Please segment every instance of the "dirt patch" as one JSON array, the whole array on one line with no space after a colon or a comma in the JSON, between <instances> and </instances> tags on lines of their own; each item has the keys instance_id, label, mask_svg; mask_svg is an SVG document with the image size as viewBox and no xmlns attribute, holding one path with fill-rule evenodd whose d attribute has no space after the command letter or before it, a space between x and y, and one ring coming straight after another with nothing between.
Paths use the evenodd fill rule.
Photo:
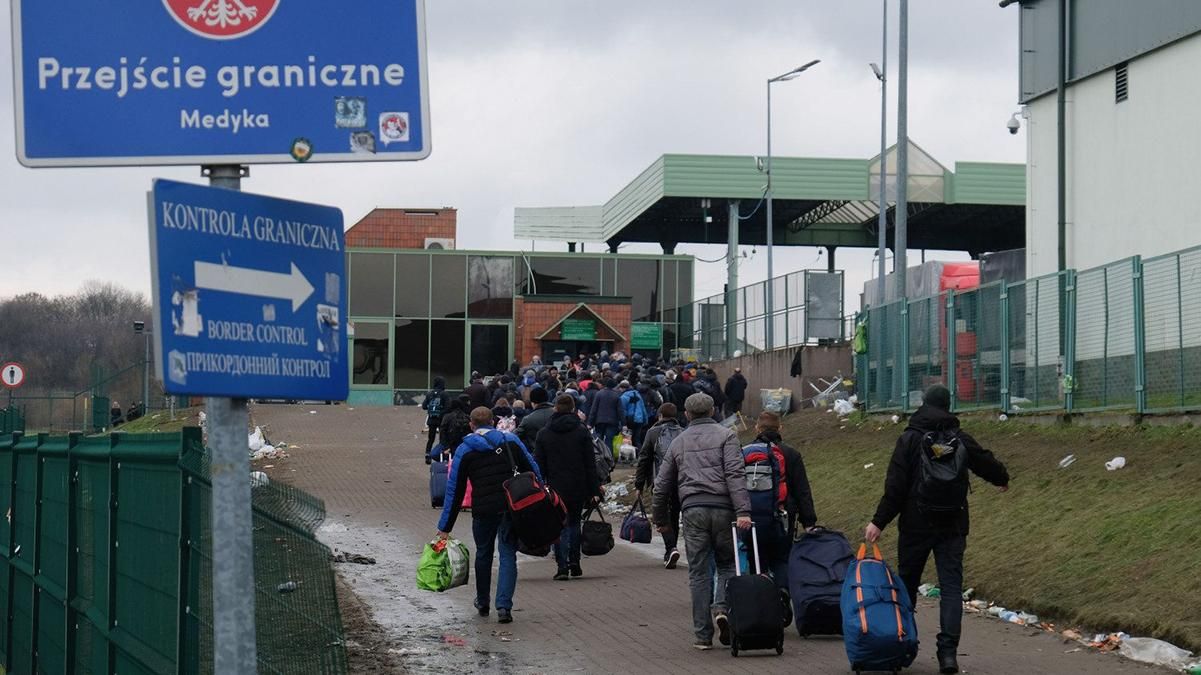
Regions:
<instances>
[{"instance_id":1,"label":"dirt patch","mask_svg":"<svg viewBox=\"0 0 1201 675\"><path fill-rule=\"evenodd\" d=\"M336 581L338 602L341 612L346 642L349 673L360 674L405 673L394 650L400 650L399 645L389 638L388 634L372 617L369 608L356 596L351 588L339 574Z\"/></svg>"}]
</instances>

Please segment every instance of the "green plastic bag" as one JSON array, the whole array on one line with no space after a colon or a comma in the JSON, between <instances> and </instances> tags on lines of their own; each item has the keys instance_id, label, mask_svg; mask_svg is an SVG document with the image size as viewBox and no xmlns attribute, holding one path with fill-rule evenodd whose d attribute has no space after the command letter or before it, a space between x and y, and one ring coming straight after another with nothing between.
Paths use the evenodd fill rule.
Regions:
<instances>
[{"instance_id":1,"label":"green plastic bag","mask_svg":"<svg viewBox=\"0 0 1201 675\"><path fill-rule=\"evenodd\" d=\"M852 342L852 348L854 354L861 355L867 353L868 349L867 326L867 321L860 321L856 327Z\"/></svg>"},{"instance_id":2,"label":"green plastic bag","mask_svg":"<svg viewBox=\"0 0 1201 675\"><path fill-rule=\"evenodd\" d=\"M441 592L469 583L470 552L462 542L456 539L432 541L425 546L417 569L417 585L419 589Z\"/></svg>"}]
</instances>

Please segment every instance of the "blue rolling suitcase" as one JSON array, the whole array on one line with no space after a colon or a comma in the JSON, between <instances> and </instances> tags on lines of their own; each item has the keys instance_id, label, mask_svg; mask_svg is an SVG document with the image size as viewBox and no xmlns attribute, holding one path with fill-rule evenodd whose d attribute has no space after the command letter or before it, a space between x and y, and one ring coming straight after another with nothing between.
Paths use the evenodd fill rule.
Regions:
<instances>
[{"instance_id":1,"label":"blue rolling suitcase","mask_svg":"<svg viewBox=\"0 0 1201 675\"><path fill-rule=\"evenodd\" d=\"M844 642L851 668L857 673L864 671L898 671L911 665L917 656L919 643L913 607L902 579L883 561L878 547L873 545L873 557L867 558L865 544L860 547L855 560L851 561L842 590L841 601Z\"/></svg>"},{"instance_id":2,"label":"blue rolling suitcase","mask_svg":"<svg viewBox=\"0 0 1201 675\"><path fill-rule=\"evenodd\" d=\"M447 453L442 453L431 461L430 470L430 495L432 508L439 509L443 507L446 493L448 476L449 462L450 460Z\"/></svg>"}]
</instances>

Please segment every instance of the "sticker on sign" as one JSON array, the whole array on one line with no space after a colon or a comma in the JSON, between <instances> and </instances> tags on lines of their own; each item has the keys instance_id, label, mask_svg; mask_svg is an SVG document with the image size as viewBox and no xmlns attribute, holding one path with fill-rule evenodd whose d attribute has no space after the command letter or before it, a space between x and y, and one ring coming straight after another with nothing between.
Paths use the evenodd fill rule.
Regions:
<instances>
[{"instance_id":1,"label":"sticker on sign","mask_svg":"<svg viewBox=\"0 0 1201 675\"><path fill-rule=\"evenodd\" d=\"M245 398L345 400L348 390L343 217L337 208L156 179L149 206L157 370L167 393Z\"/></svg>"},{"instance_id":2,"label":"sticker on sign","mask_svg":"<svg viewBox=\"0 0 1201 675\"><path fill-rule=\"evenodd\" d=\"M119 10L92 0L12 0L18 160L30 167L420 160L430 154L430 129L423 0L379 0L363 11L349 11L326 0L169 0L122 3Z\"/></svg>"}]
</instances>

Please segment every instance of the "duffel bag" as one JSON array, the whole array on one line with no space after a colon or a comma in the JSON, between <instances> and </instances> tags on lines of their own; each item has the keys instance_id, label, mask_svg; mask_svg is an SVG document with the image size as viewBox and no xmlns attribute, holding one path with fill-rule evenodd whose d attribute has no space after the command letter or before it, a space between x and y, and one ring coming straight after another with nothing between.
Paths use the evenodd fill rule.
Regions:
<instances>
[{"instance_id":1,"label":"duffel bag","mask_svg":"<svg viewBox=\"0 0 1201 675\"><path fill-rule=\"evenodd\" d=\"M841 601L844 643L851 668L856 671L898 671L911 665L917 656L919 643L913 607L903 581L883 559L877 546L873 545L873 556L866 557L866 545L861 545L855 560L850 562L842 590Z\"/></svg>"},{"instance_id":2,"label":"duffel bag","mask_svg":"<svg viewBox=\"0 0 1201 675\"><path fill-rule=\"evenodd\" d=\"M632 543L650 543L652 539L652 526L643 506L640 496L633 506L630 513L624 518L620 530L621 538Z\"/></svg>"},{"instance_id":3,"label":"duffel bag","mask_svg":"<svg viewBox=\"0 0 1201 675\"><path fill-rule=\"evenodd\" d=\"M557 542L567 521L567 507L556 492L542 482L533 472L519 472L512 455L511 443L505 442L506 454L514 475L502 484L509 507L513 529L518 539L529 549L536 549Z\"/></svg>"},{"instance_id":4,"label":"duffel bag","mask_svg":"<svg viewBox=\"0 0 1201 675\"><path fill-rule=\"evenodd\" d=\"M605 521L603 513L593 505L585 514L581 526L581 552L588 556L599 556L607 553L614 548L615 542L611 524ZM595 512L599 515L600 520L592 520L591 515Z\"/></svg>"}]
</instances>

